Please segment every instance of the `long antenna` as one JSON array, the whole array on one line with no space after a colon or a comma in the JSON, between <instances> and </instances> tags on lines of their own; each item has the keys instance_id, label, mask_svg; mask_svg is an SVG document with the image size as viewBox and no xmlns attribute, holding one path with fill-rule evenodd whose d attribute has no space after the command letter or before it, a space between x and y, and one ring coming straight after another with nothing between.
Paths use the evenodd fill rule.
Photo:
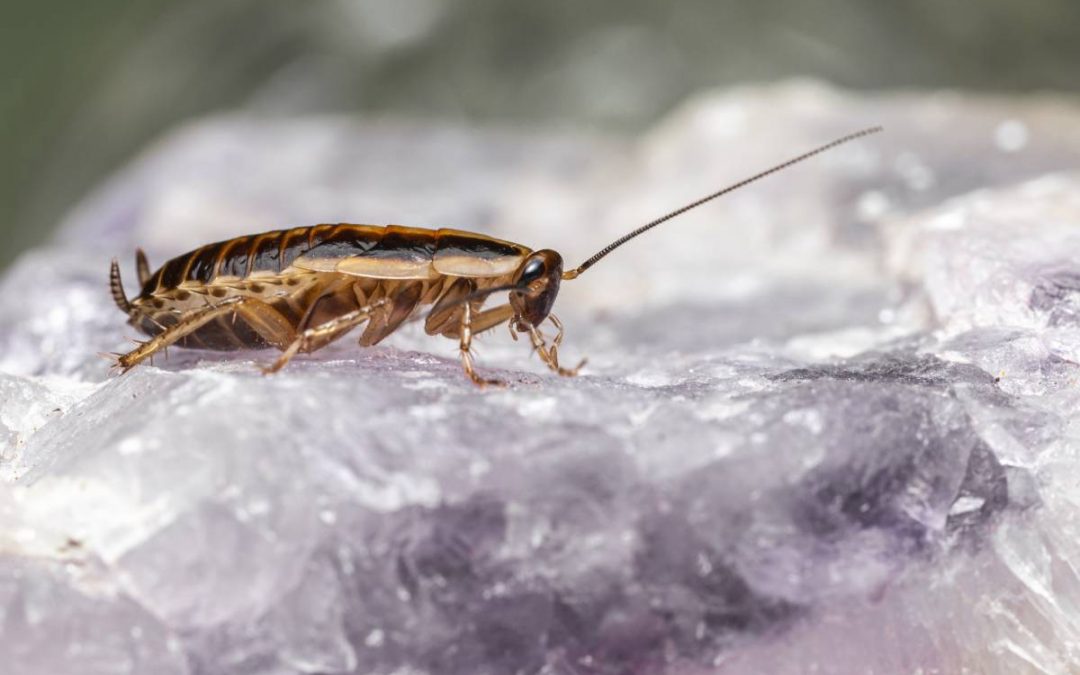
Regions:
<instances>
[{"instance_id":1,"label":"long antenna","mask_svg":"<svg viewBox=\"0 0 1080 675\"><path fill-rule=\"evenodd\" d=\"M667 221L719 197L812 157L847 142L882 131L882 127L876 126L852 133L733 184L673 211L634 230L611 243L576 268L565 272L562 277L565 281L574 279L607 255L630 240Z\"/></svg>"}]
</instances>

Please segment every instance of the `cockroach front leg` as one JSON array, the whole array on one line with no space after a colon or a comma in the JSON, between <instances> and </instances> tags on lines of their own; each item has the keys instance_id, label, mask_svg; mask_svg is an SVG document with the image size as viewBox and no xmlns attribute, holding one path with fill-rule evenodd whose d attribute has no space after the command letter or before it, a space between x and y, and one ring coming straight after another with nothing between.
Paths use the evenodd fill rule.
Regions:
<instances>
[{"instance_id":1,"label":"cockroach front leg","mask_svg":"<svg viewBox=\"0 0 1080 675\"><path fill-rule=\"evenodd\" d=\"M583 359L576 367L569 369L560 366L558 360L558 348L562 341L564 332L564 326L554 314L547 316L551 321L558 331L550 347L547 346L542 334L535 326L529 325L528 330L532 344L537 353L544 362L553 372L566 377L576 376L587 361Z\"/></svg>"},{"instance_id":2,"label":"cockroach front leg","mask_svg":"<svg viewBox=\"0 0 1080 675\"><path fill-rule=\"evenodd\" d=\"M486 379L477 374L474 368L473 358L471 354L471 344L473 333L472 309L469 303L464 303L461 317L459 343L459 348L462 365L466 375L478 386L505 386L505 382L494 379Z\"/></svg>"},{"instance_id":3,"label":"cockroach front leg","mask_svg":"<svg viewBox=\"0 0 1080 675\"><path fill-rule=\"evenodd\" d=\"M116 365L123 373L219 317L233 313L240 316L258 333L271 344L280 345L283 349L292 338L293 330L287 319L271 306L255 298L235 296L185 313L178 321L150 339L140 343L137 348L125 354L117 356Z\"/></svg>"}]
</instances>

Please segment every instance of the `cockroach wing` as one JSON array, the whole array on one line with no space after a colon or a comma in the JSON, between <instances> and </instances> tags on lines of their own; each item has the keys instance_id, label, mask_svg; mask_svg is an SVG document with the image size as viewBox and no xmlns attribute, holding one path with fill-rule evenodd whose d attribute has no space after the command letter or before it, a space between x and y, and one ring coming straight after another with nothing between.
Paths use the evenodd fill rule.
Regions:
<instances>
[{"instance_id":1,"label":"cockroach wing","mask_svg":"<svg viewBox=\"0 0 1080 675\"><path fill-rule=\"evenodd\" d=\"M431 230L390 225L385 227L363 226L340 226L292 264L297 267L313 271L332 272L354 276L381 279L427 279L435 276L431 262L435 251L435 232Z\"/></svg>"},{"instance_id":2,"label":"cockroach wing","mask_svg":"<svg viewBox=\"0 0 1080 675\"><path fill-rule=\"evenodd\" d=\"M437 246L434 254L433 265L436 272L448 276L482 278L503 276L515 272L524 258L531 252L529 248L510 242L474 233L451 229L439 229L436 234Z\"/></svg>"}]
</instances>

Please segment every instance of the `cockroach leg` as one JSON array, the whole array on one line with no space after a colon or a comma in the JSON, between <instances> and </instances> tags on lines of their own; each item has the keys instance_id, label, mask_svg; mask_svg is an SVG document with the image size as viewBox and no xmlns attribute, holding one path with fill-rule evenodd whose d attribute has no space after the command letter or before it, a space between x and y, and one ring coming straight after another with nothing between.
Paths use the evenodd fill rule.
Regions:
<instances>
[{"instance_id":1,"label":"cockroach leg","mask_svg":"<svg viewBox=\"0 0 1080 675\"><path fill-rule=\"evenodd\" d=\"M514 311L511 305L507 304L478 312L471 316L471 332L474 336L489 330L513 317ZM453 326L446 326L440 334L452 338L461 338L461 319L463 310L459 310Z\"/></svg>"},{"instance_id":2,"label":"cockroach leg","mask_svg":"<svg viewBox=\"0 0 1080 675\"><path fill-rule=\"evenodd\" d=\"M507 304L485 310L475 315L472 320L472 333L476 335L491 329L498 325L506 322L513 316L514 310L509 304Z\"/></svg>"},{"instance_id":3,"label":"cockroach leg","mask_svg":"<svg viewBox=\"0 0 1080 675\"><path fill-rule=\"evenodd\" d=\"M248 325L269 343L279 349L285 349L295 340L296 332L290 321L279 311L271 305L259 300L248 297L238 307L237 313L242 315Z\"/></svg>"},{"instance_id":4,"label":"cockroach leg","mask_svg":"<svg viewBox=\"0 0 1080 675\"><path fill-rule=\"evenodd\" d=\"M505 386L505 382L499 380L483 378L475 372L473 358L471 352L471 343L473 335L473 328L472 309L469 303L465 303L462 307L460 328L459 349L463 368L466 375L478 386ZM484 313L485 315L503 308L495 308Z\"/></svg>"},{"instance_id":5,"label":"cockroach leg","mask_svg":"<svg viewBox=\"0 0 1080 675\"><path fill-rule=\"evenodd\" d=\"M564 334L564 326L555 314L549 314L548 318L557 329L557 333L552 342L550 352L552 359L557 367L558 363L557 351L562 342ZM587 358L583 358L576 367L568 372L572 375L577 375L587 362Z\"/></svg>"},{"instance_id":6,"label":"cockroach leg","mask_svg":"<svg viewBox=\"0 0 1080 675\"><path fill-rule=\"evenodd\" d=\"M462 301L476 291L476 281L466 277L459 277L449 284L427 314L425 321L425 331L430 335L443 335L454 338L459 337L458 332L460 322Z\"/></svg>"},{"instance_id":7,"label":"cockroach leg","mask_svg":"<svg viewBox=\"0 0 1080 675\"><path fill-rule=\"evenodd\" d=\"M562 331L561 323L553 322L560 331L554 340L551 347L547 346L542 334L535 326L528 326L528 330L533 347L539 356L550 369L561 376L571 377L576 376L587 361L583 359L575 368L569 369L560 366L558 362L557 345L561 341Z\"/></svg>"},{"instance_id":8,"label":"cockroach leg","mask_svg":"<svg viewBox=\"0 0 1080 675\"><path fill-rule=\"evenodd\" d=\"M148 314L144 316L150 321L153 325L163 332L168 328L153 316Z\"/></svg>"},{"instance_id":9,"label":"cockroach leg","mask_svg":"<svg viewBox=\"0 0 1080 675\"><path fill-rule=\"evenodd\" d=\"M273 344L287 345L290 340L286 331L291 332L291 327L283 316L269 305L255 298L235 296L215 304L193 310L183 315L176 323L145 342L139 343L137 347L129 352L118 357L116 364L123 373L163 349L196 331L201 327L220 317L233 312L241 314L253 329Z\"/></svg>"},{"instance_id":10,"label":"cockroach leg","mask_svg":"<svg viewBox=\"0 0 1080 675\"><path fill-rule=\"evenodd\" d=\"M564 334L564 327L561 321L553 314L549 314L548 318L555 327L558 332L552 342L551 349L554 353L559 345L560 347Z\"/></svg>"},{"instance_id":11,"label":"cockroach leg","mask_svg":"<svg viewBox=\"0 0 1080 675\"><path fill-rule=\"evenodd\" d=\"M325 346L337 338L369 319L372 313L389 302L389 298L384 298L368 305L346 313L323 323L303 331L286 347L276 361L272 365L262 368L263 373L269 375L280 370L297 354L301 352L310 352Z\"/></svg>"}]
</instances>

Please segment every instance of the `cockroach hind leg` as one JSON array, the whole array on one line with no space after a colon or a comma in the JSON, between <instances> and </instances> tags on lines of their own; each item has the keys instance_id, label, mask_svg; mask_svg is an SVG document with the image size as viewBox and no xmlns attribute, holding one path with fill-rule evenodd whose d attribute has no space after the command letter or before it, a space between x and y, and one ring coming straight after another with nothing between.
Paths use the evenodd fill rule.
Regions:
<instances>
[{"instance_id":1,"label":"cockroach hind leg","mask_svg":"<svg viewBox=\"0 0 1080 675\"><path fill-rule=\"evenodd\" d=\"M233 310L235 305L246 300L239 297L237 300L226 301L217 306L200 308L190 312L167 329L145 341L133 340L136 345L134 349L122 355L118 359L121 366L126 370L150 358L157 352L167 347L195 331L215 318Z\"/></svg>"},{"instance_id":2,"label":"cockroach hind leg","mask_svg":"<svg viewBox=\"0 0 1080 675\"><path fill-rule=\"evenodd\" d=\"M384 298L313 327L304 330L294 338L270 366L260 368L265 376L278 372L298 353L314 351L343 336L351 330L368 319L375 310L387 304L389 300Z\"/></svg>"},{"instance_id":3,"label":"cockroach hind leg","mask_svg":"<svg viewBox=\"0 0 1080 675\"><path fill-rule=\"evenodd\" d=\"M125 354L117 352L98 352L97 355L109 362L108 374L111 376L117 376L125 374L132 367L124 365L122 359Z\"/></svg>"},{"instance_id":4,"label":"cockroach hind leg","mask_svg":"<svg viewBox=\"0 0 1080 675\"><path fill-rule=\"evenodd\" d=\"M291 344L287 349L283 351L273 363L268 366L261 366L259 367L262 374L268 376L276 373L283 369L300 350L302 343L299 339Z\"/></svg>"}]
</instances>

